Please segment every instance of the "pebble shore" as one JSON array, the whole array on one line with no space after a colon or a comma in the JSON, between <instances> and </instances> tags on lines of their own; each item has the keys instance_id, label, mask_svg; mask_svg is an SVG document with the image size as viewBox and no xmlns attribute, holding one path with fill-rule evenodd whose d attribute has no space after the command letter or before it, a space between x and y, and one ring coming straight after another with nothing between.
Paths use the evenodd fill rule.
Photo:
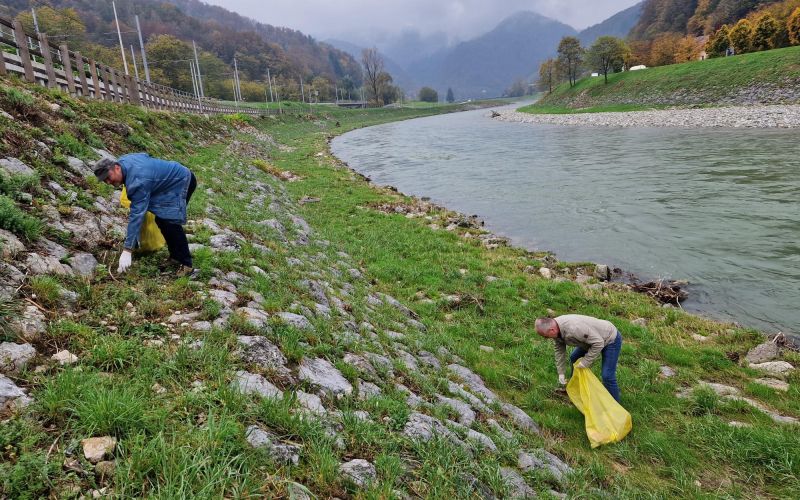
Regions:
<instances>
[{"instance_id":1,"label":"pebble shore","mask_svg":"<svg viewBox=\"0 0 800 500\"><path fill-rule=\"evenodd\" d=\"M800 105L774 105L770 106L738 106L707 108L680 108L660 110L625 112L611 112L564 114L532 114L515 111L499 111L500 115L497 119L510 122L572 126L609 127L691 127L740 128L800 128Z\"/></svg>"}]
</instances>

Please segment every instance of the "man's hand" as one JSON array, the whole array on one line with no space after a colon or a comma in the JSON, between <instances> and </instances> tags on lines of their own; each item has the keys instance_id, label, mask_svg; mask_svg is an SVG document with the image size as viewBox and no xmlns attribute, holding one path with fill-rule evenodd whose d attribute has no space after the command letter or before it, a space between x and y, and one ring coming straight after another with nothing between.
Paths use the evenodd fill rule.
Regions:
<instances>
[{"instance_id":1,"label":"man's hand","mask_svg":"<svg viewBox=\"0 0 800 500\"><path fill-rule=\"evenodd\" d=\"M583 368L585 369L590 367L588 366L587 366L583 358L580 359L582 360L579 360L576 366L578 367L576 368Z\"/></svg>"},{"instance_id":2,"label":"man's hand","mask_svg":"<svg viewBox=\"0 0 800 500\"><path fill-rule=\"evenodd\" d=\"M567 383L565 375L559 375L558 378L559 384L562 386L566 385Z\"/></svg>"},{"instance_id":3,"label":"man's hand","mask_svg":"<svg viewBox=\"0 0 800 500\"><path fill-rule=\"evenodd\" d=\"M121 254L117 271L119 274L123 273L131 266L132 262L132 255L130 250L124 250Z\"/></svg>"}]
</instances>

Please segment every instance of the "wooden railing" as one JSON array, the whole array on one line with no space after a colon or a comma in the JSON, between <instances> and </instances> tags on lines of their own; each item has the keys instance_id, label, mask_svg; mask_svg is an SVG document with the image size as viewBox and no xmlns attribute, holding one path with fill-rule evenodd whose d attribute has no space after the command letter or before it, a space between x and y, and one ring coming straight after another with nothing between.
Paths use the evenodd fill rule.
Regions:
<instances>
[{"instance_id":1,"label":"wooden railing","mask_svg":"<svg viewBox=\"0 0 800 500\"><path fill-rule=\"evenodd\" d=\"M214 99L205 98L199 99L190 93L158 84L148 83L84 56L79 52L69 50L67 44L55 45L48 41L46 34L32 35L26 32L19 20L11 20L0 16L0 75L15 74L22 76L28 83L37 83L50 88L58 88L75 96L138 105L153 109L202 114L235 114L264 115L276 112L272 110L233 106Z\"/></svg>"}]
</instances>

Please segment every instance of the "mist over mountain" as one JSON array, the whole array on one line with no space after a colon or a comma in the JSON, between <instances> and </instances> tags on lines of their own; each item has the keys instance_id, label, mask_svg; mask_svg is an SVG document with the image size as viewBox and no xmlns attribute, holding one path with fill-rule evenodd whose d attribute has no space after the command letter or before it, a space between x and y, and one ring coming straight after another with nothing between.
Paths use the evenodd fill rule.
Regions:
<instances>
[{"instance_id":1,"label":"mist over mountain","mask_svg":"<svg viewBox=\"0 0 800 500\"><path fill-rule=\"evenodd\" d=\"M385 56L387 69L394 75L397 71L395 79L406 92L414 93L421 86L433 86L442 95L452 87L458 99L500 96L517 79L529 81L535 79L541 62L555 55L559 41L564 36L578 36L584 45L589 45L601 35L625 37L639 21L644 3L640 3L624 10L599 23L579 32L569 25L534 12L522 11L509 16L488 32L469 40L450 44L443 32L427 37L409 29L398 37L384 36L375 43ZM328 41L333 45L352 54L343 41Z\"/></svg>"},{"instance_id":2,"label":"mist over mountain","mask_svg":"<svg viewBox=\"0 0 800 500\"><path fill-rule=\"evenodd\" d=\"M599 36L615 36L621 38L625 38L639 21L641 17L645 2L643 1L610 17L602 22L595 25L591 26L580 32L579 37L583 45L591 45Z\"/></svg>"}]
</instances>

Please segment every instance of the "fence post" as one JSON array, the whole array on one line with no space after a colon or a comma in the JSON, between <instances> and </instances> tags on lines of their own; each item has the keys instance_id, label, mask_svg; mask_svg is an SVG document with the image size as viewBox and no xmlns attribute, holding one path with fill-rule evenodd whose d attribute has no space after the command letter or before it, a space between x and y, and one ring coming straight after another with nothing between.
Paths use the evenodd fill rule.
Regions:
<instances>
[{"instance_id":1,"label":"fence post","mask_svg":"<svg viewBox=\"0 0 800 500\"><path fill-rule=\"evenodd\" d=\"M118 83L116 74L117 72L115 69L109 66L107 69L110 75L110 78L113 91L112 102L122 102L122 100L117 83Z\"/></svg>"},{"instance_id":2,"label":"fence post","mask_svg":"<svg viewBox=\"0 0 800 500\"><path fill-rule=\"evenodd\" d=\"M19 20L14 20L13 22L15 39L18 51L24 70L25 76L25 80L30 83L34 83L35 79L27 37L24 31L24 28Z\"/></svg>"},{"instance_id":3,"label":"fence post","mask_svg":"<svg viewBox=\"0 0 800 500\"><path fill-rule=\"evenodd\" d=\"M7 75L7 72L5 60L5 53L4 51L0 51L0 76L4 76Z\"/></svg>"},{"instance_id":4,"label":"fence post","mask_svg":"<svg viewBox=\"0 0 800 500\"><path fill-rule=\"evenodd\" d=\"M48 40L46 34L40 33L38 37L41 52L44 59L44 63L47 77L47 88L53 88L59 85L58 84L53 64L53 60Z\"/></svg>"},{"instance_id":5,"label":"fence post","mask_svg":"<svg viewBox=\"0 0 800 500\"><path fill-rule=\"evenodd\" d=\"M128 76L129 92L131 104L142 106L142 102L138 87L139 83L137 79L134 76L130 75Z\"/></svg>"},{"instance_id":6,"label":"fence post","mask_svg":"<svg viewBox=\"0 0 800 500\"><path fill-rule=\"evenodd\" d=\"M100 82L98 74L98 70L97 65L93 58L89 58L89 65L93 88L92 94L87 91L87 96L93 97L98 100L103 98L102 94L100 90Z\"/></svg>"},{"instance_id":7,"label":"fence post","mask_svg":"<svg viewBox=\"0 0 800 500\"><path fill-rule=\"evenodd\" d=\"M76 89L72 64L68 47L66 44L61 44L59 48L61 56L61 59L67 83L68 90L71 96L76 96Z\"/></svg>"},{"instance_id":8,"label":"fence post","mask_svg":"<svg viewBox=\"0 0 800 500\"><path fill-rule=\"evenodd\" d=\"M76 68L78 72L78 76L81 86L81 96L89 96L88 84L86 76L86 69L83 58L82 54L77 50L74 54L75 58Z\"/></svg>"},{"instance_id":9,"label":"fence post","mask_svg":"<svg viewBox=\"0 0 800 500\"><path fill-rule=\"evenodd\" d=\"M101 65L100 69L104 85L104 89L105 93L103 98L107 101L112 101L113 99L111 92L111 79L110 68L105 65Z\"/></svg>"}]
</instances>

